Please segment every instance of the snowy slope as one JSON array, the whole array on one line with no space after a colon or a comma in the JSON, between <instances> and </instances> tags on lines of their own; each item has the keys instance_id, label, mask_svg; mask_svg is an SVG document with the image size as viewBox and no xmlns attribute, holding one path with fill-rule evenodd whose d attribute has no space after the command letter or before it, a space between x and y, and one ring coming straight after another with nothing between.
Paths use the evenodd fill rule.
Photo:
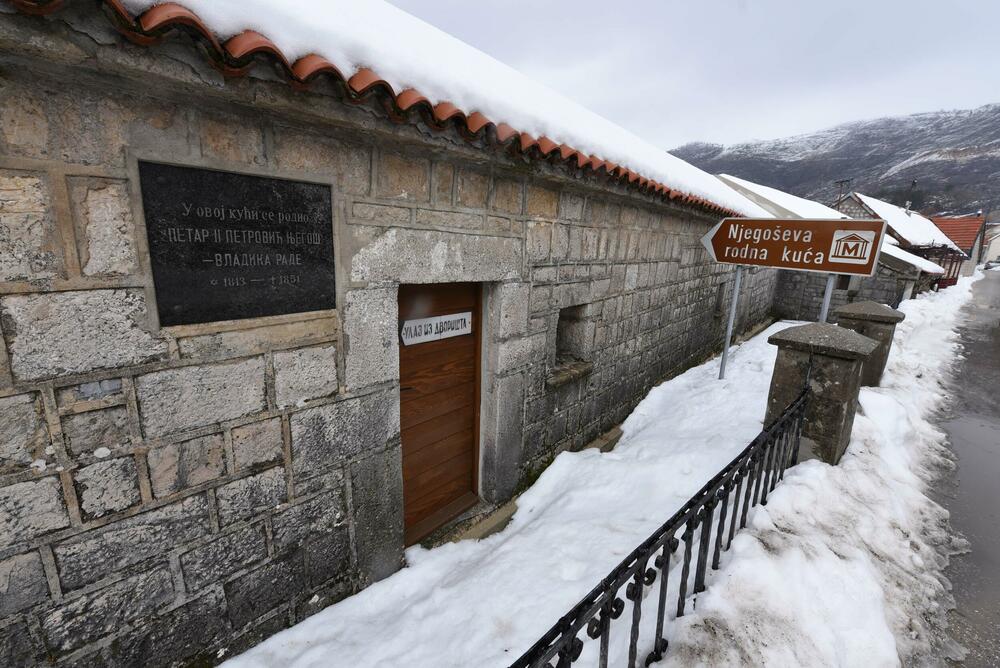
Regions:
<instances>
[{"instance_id":1,"label":"snowy slope","mask_svg":"<svg viewBox=\"0 0 1000 668\"><path fill-rule=\"evenodd\" d=\"M866 192L900 205L911 199L915 208L932 212L1000 209L1000 191L995 186L1000 174L1000 103L971 110L938 112L849 123L814 133L786 138L726 146L702 143L689 144L672 150L674 154L712 173L729 173L829 204L835 201L838 193L837 179L853 178L851 189Z\"/></svg>"},{"instance_id":2,"label":"snowy slope","mask_svg":"<svg viewBox=\"0 0 1000 668\"><path fill-rule=\"evenodd\" d=\"M372 69L398 93L413 87L434 103L449 101L468 113L479 111L496 123L504 123L538 138L542 136L625 167L679 191L699 196L719 205L752 216L767 215L754 204L718 182L714 177L670 154L448 34L380 0L193 0L178 0L199 16L222 41L249 28L272 39L290 62L313 52L328 59L347 77L364 67ZM156 4L159 0L121 0L136 15Z\"/></svg>"}]
</instances>

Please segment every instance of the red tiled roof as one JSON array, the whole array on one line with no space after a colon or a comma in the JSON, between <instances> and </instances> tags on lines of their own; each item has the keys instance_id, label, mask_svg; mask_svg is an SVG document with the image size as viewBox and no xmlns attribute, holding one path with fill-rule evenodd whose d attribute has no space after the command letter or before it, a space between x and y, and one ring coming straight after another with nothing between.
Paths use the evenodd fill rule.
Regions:
<instances>
[{"instance_id":1,"label":"red tiled roof","mask_svg":"<svg viewBox=\"0 0 1000 668\"><path fill-rule=\"evenodd\" d=\"M932 221L958 246L966 253L970 253L985 223L983 216L978 215L955 217L931 217Z\"/></svg>"},{"instance_id":2,"label":"red tiled roof","mask_svg":"<svg viewBox=\"0 0 1000 668\"><path fill-rule=\"evenodd\" d=\"M220 43L210 28L192 11L174 2L155 5L137 16L128 11L120 0L99 0L116 29L132 42L144 46L156 44L174 29L184 29L205 44L211 63L227 77L243 76L251 69L257 56L263 56L280 65L292 86L298 89L306 88L319 77L329 77L343 85L339 87L348 103L360 104L373 95L381 97L382 106L392 121L399 123L406 122L409 114L416 114L430 127L440 131L453 126L469 142L482 142L533 159L562 164L572 169L585 170L671 201L695 206L725 215L740 216L737 212L703 198L676 190L631 170L543 136L537 138L503 123L495 123L479 112L468 113L446 100L433 105L417 90L409 89L397 92L374 71L363 68L347 76L328 60L316 54L308 54L291 63L271 40L256 31L247 30ZM64 6L66 0L10 0L17 9L26 14L47 16Z\"/></svg>"}]
</instances>

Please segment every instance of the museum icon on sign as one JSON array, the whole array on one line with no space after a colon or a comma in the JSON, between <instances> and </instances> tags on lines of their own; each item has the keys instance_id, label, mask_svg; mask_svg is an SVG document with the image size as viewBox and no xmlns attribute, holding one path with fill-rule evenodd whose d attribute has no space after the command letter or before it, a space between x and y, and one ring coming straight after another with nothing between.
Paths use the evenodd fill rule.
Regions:
<instances>
[{"instance_id":1,"label":"museum icon on sign","mask_svg":"<svg viewBox=\"0 0 1000 668\"><path fill-rule=\"evenodd\" d=\"M830 261L851 264L867 264L874 249L875 233L870 231L839 230L834 232L829 257Z\"/></svg>"}]
</instances>

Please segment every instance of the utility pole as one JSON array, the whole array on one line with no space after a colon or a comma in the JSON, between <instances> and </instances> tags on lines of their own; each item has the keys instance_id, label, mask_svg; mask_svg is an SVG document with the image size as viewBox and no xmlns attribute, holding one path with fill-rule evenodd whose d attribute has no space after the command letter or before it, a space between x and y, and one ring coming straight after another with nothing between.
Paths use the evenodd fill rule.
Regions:
<instances>
[{"instance_id":1,"label":"utility pole","mask_svg":"<svg viewBox=\"0 0 1000 668\"><path fill-rule=\"evenodd\" d=\"M850 187L853 181L853 178L844 178L846 179L841 179L834 182L839 188L837 201L834 207L839 211L846 194L850 192Z\"/></svg>"}]
</instances>

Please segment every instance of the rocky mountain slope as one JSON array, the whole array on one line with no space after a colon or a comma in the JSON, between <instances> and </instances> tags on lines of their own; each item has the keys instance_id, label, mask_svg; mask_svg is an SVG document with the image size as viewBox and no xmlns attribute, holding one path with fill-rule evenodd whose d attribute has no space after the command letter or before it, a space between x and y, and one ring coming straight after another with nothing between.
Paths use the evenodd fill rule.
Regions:
<instances>
[{"instance_id":1,"label":"rocky mountain slope","mask_svg":"<svg viewBox=\"0 0 1000 668\"><path fill-rule=\"evenodd\" d=\"M1000 103L971 110L937 112L848 123L815 133L780 139L725 146L705 143L691 143L670 152L712 173L727 173L830 204L836 200L838 193L837 179L852 179L850 188L902 205L909 199L915 208L927 212L969 212L979 209L1000 211Z\"/></svg>"}]
</instances>

